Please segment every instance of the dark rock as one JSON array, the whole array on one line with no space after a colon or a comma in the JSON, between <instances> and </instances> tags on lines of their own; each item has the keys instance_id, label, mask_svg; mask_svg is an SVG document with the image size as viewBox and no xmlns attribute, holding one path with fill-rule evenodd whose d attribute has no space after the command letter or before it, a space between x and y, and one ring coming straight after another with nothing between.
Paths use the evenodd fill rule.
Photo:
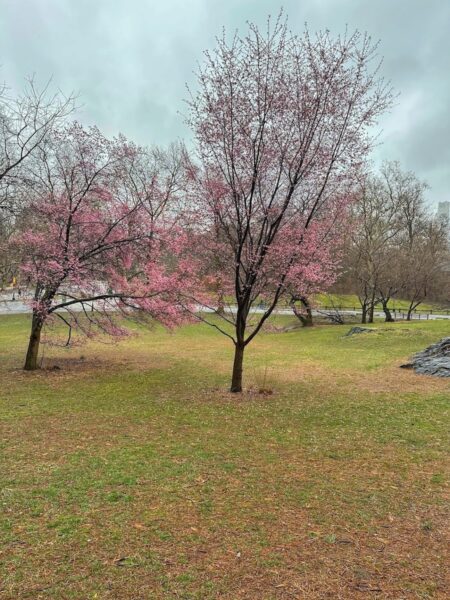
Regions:
<instances>
[{"instance_id":1,"label":"dark rock","mask_svg":"<svg viewBox=\"0 0 450 600\"><path fill-rule=\"evenodd\" d=\"M373 329L356 326L350 329L345 335L345 337L351 336L355 334L367 333L372 332L375 330Z\"/></svg>"},{"instance_id":2,"label":"dark rock","mask_svg":"<svg viewBox=\"0 0 450 600\"><path fill-rule=\"evenodd\" d=\"M400 366L402 368L411 368L417 373L437 376L442 377L450 377L450 337L446 337L431 345L422 351L414 355L411 362Z\"/></svg>"}]
</instances>

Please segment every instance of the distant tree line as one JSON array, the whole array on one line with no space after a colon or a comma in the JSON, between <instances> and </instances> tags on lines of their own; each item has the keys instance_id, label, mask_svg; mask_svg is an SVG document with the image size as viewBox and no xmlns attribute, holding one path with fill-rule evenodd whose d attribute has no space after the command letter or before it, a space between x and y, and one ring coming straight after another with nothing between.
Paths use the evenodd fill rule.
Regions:
<instances>
[{"instance_id":1,"label":"distant tree line","mask_svg":"<svg viewBox=\"0 0 450 600\"><path fill-rule=\"evenodd\" d=\"M398 162L384 163L379 173L366 175L358 184L355 200L351 209L348 234L345 239L341 272L337 287L341 291L357 295L361 306L362 322L373 322L375 305L379 305L384 312L386 321L394 321L390 307L395 299L407 300L406 318L410 321L413 311L426 301L444 304L450 300L450 263L448 223L435 217L425 202L424 193L426 186L412 172L402 171Z\"/></svg>"}]
</instances>

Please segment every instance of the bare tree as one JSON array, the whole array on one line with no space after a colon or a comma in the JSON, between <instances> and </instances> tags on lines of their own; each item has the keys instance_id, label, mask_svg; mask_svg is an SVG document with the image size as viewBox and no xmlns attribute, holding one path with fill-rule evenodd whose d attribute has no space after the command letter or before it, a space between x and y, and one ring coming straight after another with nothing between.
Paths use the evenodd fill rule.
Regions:
<instances>
[{"instance_id":1,"label":"bare tree","mask_svg":"<svg viewBox=\"0 0 450 600\"><path fill-rule=\"evenodd\" d=\"M42 143L54 128L58 124L67 117L74 107L74 96L65 97L60 93L51 94L49 83L40 90L36 86L34 81L31 77L28 81L24 91L19 97L13 97L5 85L0 91L0 181L4 186L12 183L7 179L15 177L18 169L22 164Z\"/></svg>"},{"instance_id":2,"label":"bare tree","mask_svg":"<svg viewBox=\"0 0 450 600\"><path fill-rule=\"evenodd\" d=\"M373 322L374 309L377 302L381 301L386 314L386 320L391 319L388 307L388 302L395 291L396 279L392 277L395 254L391 251L402 226L399 214L399 201L398 196L389 192L384 175L380 176L368 175L361 180L356 204L354 204L352 218L353 224L352 233L349 239L347 266L362 308L362 322Z\"/></svg>"},{"instance_id":3,"label":"bare tree","mask_svg":"<svg viewBox=\"0 0 450 600\"><path fill-rule=\"evenodd\" d=\"M427 211L424 196L427 185L418 179L414 173L402 170L398 162L384 163L379 175L367 175L361 182L352 216L351 234L348 238L344 264L344 278L349 288L358 295L362 309L362 322L373 322L373 314L376 304L381 304L387 322L394 320L390 306L391 300L400 295L409 300L408 319L424 299L437 291L445 278L443 267L448 246L448 240L445 226L431 218Z\"/></svg>"},{"instance_id":4,"label":"bare tree","mask_svg":"<svg viewBox=\"0 0 450 600\"><path fill-rule=\"evenodd\" d=\"M17 256L9 251L8 240L23 220L23 216L29 197L29 188L31 181L28 171L29 161L43 145L52 131L64 121L74 108L74 95L66 97L59 93L51 93L50 82L41 89L36 86L34 78L27 79L25 90L16 98L4 84L0 89L0 277L1 287L10 282L17 273Z\"/></svg>"},{"instance_id":5,"label":"bare tree","mask_svg":"<svg viewBox=\"0 0 450 600\"><path fill-rule=\"evenodd\" d=\"M450 277L446 268L450 261L447 226L443 223L428 217L422 216L419 223L415 226L412 238L413 242L411 245L409 235L405 239L400 252L401 275L403 279L402 291L404 296L408 301L407 320L411 320L413 311L417 309L422 302L428 298L438 299L449 290Z\"/></svg>"}]
</instances>

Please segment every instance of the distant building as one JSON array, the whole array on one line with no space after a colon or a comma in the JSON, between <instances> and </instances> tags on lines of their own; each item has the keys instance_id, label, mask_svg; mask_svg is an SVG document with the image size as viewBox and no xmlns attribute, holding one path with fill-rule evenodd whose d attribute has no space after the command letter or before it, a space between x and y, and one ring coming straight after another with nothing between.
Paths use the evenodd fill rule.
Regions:
<instances>
[{"instance_id":1,"label":"distant building","mask_svg":"<svg viewBox=\"0 0 450 600\"><path fill-rule=\"evenodd\" d=\"M437 215L438 219L449 220L450 220L450 203L449 201L445 201L443 202L439 202L438 204Z\"/></svg>"},{"instance_id":2,"label":"distant building","mask_svg":"<svg viewBox=\"0 0 450 600\"><path fill-rule=\"evenodd\" d=\"M450 245L450 201L438 202L438 207L436 215L437 219L446 225L449 244ZM444 265L444 270L450 273L450 261L447 261Z\"/></svg>"}]
</instances>

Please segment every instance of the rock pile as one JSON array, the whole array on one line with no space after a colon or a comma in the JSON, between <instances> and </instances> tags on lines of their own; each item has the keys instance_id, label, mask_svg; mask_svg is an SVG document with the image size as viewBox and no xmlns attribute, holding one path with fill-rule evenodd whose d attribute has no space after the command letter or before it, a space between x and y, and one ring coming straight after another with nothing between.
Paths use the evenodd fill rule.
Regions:
<instances>
[{"instance_id":1,"label":"rock pile","mask_svg":"<svg viewBox=\"0 0 450 600\"><path fill-rule=\"evenodd\" d=\"M374 331L374 329L367 328L356 326L350 329L345 335L345 337L351 336L357 334L365 333L369 333Z\"/></svg>"},{"instance_id":2,"label":"rock pile","mask_svg":"<svg viewBox=\"0 0 450 600\"><path fill-rule=\"evenodd\" d=\"M400 366L403 368L409 368L413 369L418 373L443 377L450 377L450 337L446 337L436 343L431 345L422 351L414 355L411 362Z\"/></svg>"}]
</instances>

